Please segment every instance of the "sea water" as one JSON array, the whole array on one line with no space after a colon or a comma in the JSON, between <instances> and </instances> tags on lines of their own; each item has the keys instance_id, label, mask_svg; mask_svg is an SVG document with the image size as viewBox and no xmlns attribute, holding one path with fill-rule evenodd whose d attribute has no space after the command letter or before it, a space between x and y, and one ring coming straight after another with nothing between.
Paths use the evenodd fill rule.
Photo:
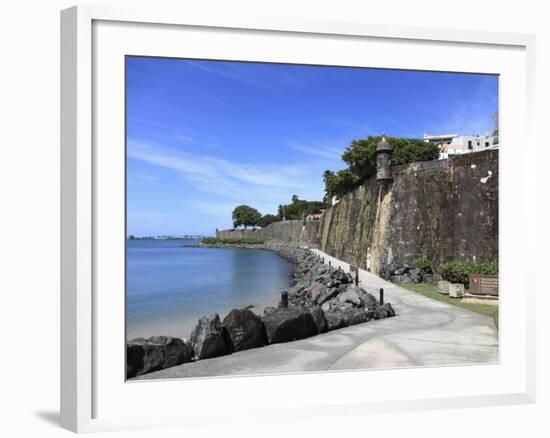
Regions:
<instances>
[{"instance_id":1,"label":"sea water","mask_svg":"<svg viewBox=\"0 0 550 438\"><path fill-rule=\"evenodd\" d=\"M193 248L183 246L198 241L172 240L128 240L126 248L126 339L156 335L164 335L188 338L199 317L206 314L218 313L222 319L232 308L254 306L254 311L261 312L266 305L277 305L281 292L289 287L292 265L274 252L252 249L214 248Z\"/></svg>"}]
</instances>

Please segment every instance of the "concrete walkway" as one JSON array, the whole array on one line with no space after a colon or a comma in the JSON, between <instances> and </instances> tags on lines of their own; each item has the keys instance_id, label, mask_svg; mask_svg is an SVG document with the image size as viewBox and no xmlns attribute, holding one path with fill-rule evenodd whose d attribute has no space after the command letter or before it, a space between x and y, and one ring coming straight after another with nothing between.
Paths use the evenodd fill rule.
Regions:
<instances>
[{"instance_id":1,"label":"concrete walkway","mask_svg":"<svg viewBox=\"0 0 550 438\"><path fill-rule=\"evenodd\" d=\"M360 270L359 277L360 285L378 298L379 288L385 288L385 302L390 302L397 313L396 317L375 321L344 328L303 340L248 350L230 355L185 364L141 376L133 380L148 379L286 373L332 370L463 364L493 363L498 361L498 333L492 318L425 297L388 282L371 273ZM318 250L312 250L334 266L349 272L349 264L340 261Z\"/></svg>"}]
</instances>

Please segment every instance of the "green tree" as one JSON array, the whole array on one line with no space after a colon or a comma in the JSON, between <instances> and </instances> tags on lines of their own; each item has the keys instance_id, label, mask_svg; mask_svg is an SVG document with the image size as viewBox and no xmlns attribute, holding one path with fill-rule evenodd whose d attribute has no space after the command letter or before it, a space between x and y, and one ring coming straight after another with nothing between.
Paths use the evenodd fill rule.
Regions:
<instances>
[{"instance_id":1,"label":"green tree","mask_svg":"<svg viewBox=\"0 0 550 438\"><path fill-rule=\"evenodd\" d=\"M313 213L319 213L324 206L323 202L317 201L308 201L299 199L298 195L293 195L291 199L291 203L287 205L280 206L282 211L284 212L284 217L288 220L298 220L303 218L303 217Z\"/></svg>"},{"instance_id":2,"label":"green tree","mask_svg":"<svg viewBox=\"0 0 550 438\"><path fill-rule=\"evenodd\" d=\"M276 216L271 214L267 214L263 216L262 216L258 222L257 225L263 228L271 224L271 223L278 222L280 219Z\"/></svg>"},{"instance_id":3,"label":"green tree","mask_svg":"<svg viewBox=\"0 0 550 438\"><path fill-rule=\"evenodd\" d=\"M353 140L350 145L343 151L342 160L347 163L348 168L335 172L328 170L324 172L325 190L325 202L328 203L333 196L340 196L351 191L376 174L376 149L381 137L377 136L370 136L366 139ZM385 137L393 148L392 159L393 165L400 165L418 161L436 160L439 156L439 150L437 145L425 142L419 139L392 137Z\"/></svg>"},{"instance_id":4,"label":"green tree","mask_svg":"<svg viewBox=\"0 0 550 438\"><path fill-rule=\"evenodd\" d=\"M351 169L344 169L335 173L329 170L325 171L323 176L325 184L325 204L330 205L332 197L335 196L340 197L349 192L359 185L359 178Z\"/></svg>"},{"instance_id":5,"label":"green tree","mask_svg":"<svg viewBox=\"0 0 550 438\"><path fill-rule=\"evenodd\" d=\"M235 208L232 213L233 224L235 228L244 225L245 229L249 226L255 227L258 223L262 216L257 210L249 206L245 205L240 205Z\"/></svg>"},{"instance_id":6,"label":"green tree","mask_svg":"<svg viewBox=\"0 0 550 438\"><path fill-rule=\"evenodd\" d=\"M284 209L283 205L279 205L278 208L277 214L278 220L282 220L285 219L284 213Z\"/></svg>"}]
</instances>

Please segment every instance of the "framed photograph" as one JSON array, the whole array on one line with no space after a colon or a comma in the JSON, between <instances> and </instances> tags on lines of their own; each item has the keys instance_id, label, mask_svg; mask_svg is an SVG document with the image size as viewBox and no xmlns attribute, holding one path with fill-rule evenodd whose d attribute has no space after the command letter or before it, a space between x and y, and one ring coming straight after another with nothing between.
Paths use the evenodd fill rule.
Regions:
<instances>
[{"instance_id":1,"label":"framed photograph","mask_svg":"<svg viewBox=\"0 0 550 438\"><path fill-rule=\"evenodd\" d=\"M535 220L527 207L534 204L533 79L534 36L271 18L199 16L190 11L129 10L78 6L61 12L62 92L62 371L62 426L75 432L186 425L251 417L274 419L291 413L292 418L534 402L534 275L527 256L534 246ZM213 407L211 399L226 401Z\"/></svg>"}]
</instances>

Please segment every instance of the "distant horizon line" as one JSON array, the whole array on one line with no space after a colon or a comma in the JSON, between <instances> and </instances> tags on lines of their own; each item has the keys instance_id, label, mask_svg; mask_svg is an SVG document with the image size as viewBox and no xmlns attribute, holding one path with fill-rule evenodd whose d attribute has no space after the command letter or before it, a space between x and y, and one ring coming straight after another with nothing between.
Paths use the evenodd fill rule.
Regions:
<instances>
[{"instance_id":1,"label":"distant horizon line","mask_svg":"<svg viewBox=\"0 0 550 438\"><path fill-rule=\"evenodd\" d=\"M125 237L129 240L132 236L136 239L141 239L145 238L162 240L162 239L187 238L213 237L209 235L199 233L177 234L155 234L139 235L130 233Z\"/></svg>"}]
</instances>

